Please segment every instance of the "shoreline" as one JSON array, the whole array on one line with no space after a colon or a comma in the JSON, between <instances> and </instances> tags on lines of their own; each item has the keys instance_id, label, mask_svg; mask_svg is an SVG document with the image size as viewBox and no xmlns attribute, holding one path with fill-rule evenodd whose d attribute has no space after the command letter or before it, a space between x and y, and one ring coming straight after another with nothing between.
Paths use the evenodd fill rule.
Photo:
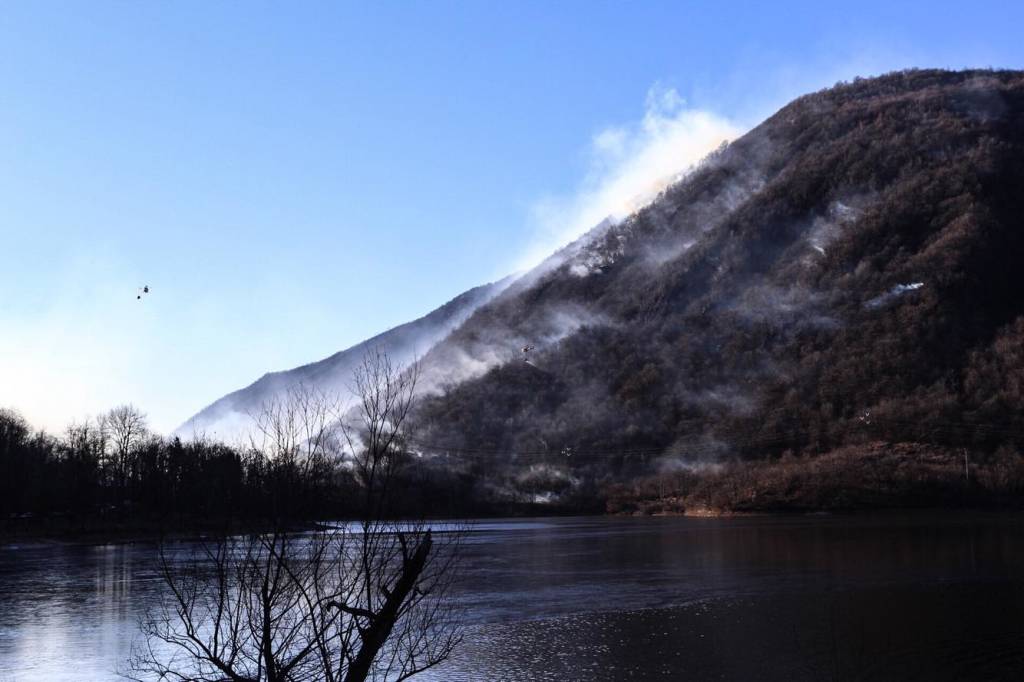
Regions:
<instances>
[{"instance_id":1,"label":"shoreline","mask_svg":"<svg viewBox=\"0 0 1024 682\"><path fill-rule=\"evenodd\" d=\"M518 515L476 515L467 518L474 520L515 520L559 517L656 519L661 518L683 518L716 520L766 518L807 518L896 517L909 514L916 515L970 516L979 514L1010 517L1017 516L1024 518L1024 509L1016 506L967 506L963 505L869 507L821 510L785 509L750 511L702 508L683 511L579 513L542 513ZM232 535L269 531L270 524L235 524L228 526L185 527L158 529L149 527L93 529L83 532L69 531L65 529L54 531L27 530L23 532L12 532L8 529L0 529L0 549L23 545L90 545L158 543L164 540L187 541L225 534ZM327 520L290 524L289 532L302 532L312 530ZM467 519L460 517L436 517L426 521L458 521ZM351 521L351 519L330 519L331 522Z\"/></svg>"}]
</instances>

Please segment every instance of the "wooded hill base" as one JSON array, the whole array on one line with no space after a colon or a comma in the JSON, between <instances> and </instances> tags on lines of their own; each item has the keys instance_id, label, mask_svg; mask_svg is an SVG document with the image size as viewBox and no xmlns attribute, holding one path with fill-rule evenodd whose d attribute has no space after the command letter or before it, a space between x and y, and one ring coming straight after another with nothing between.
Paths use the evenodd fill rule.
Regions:
<instances>
[{"instance_id":1,"label":"wooded hill base","mask_svg":"<svg viewBox=\"0 0 1024 682\"><path fill-rule=\"evenodd\" d=\"M961 450L916 443L892 443L876 442L861 446L849 446L815 457L785 455L771 460L738 462L643 477L626 484L611 485L605 490L608 513L648 515L660 514L721 515L752 513L840 511L907 508L954 507L1018 509L1024 507L1024 463L1018 454L1005 450L986 455L966 454Z\"/></svg>"}]
</instances>

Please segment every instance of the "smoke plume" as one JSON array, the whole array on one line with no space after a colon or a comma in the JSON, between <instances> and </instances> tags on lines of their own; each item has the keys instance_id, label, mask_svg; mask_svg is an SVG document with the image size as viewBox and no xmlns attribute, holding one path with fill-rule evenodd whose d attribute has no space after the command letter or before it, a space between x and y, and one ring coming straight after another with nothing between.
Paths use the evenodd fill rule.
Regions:
<instances>
[{"instance_id":1,"label":"smoke plume","mask_svg":"<svg viewBox=\"0 0 1024 682\"><path fill-rule=\"evenodd\" d=\"M515 265L518 271L528 270L560 247L572 241L607 218L620 220L652 200L666 186L682 177L688 169L726 141L734 139L744 131L734 123L709 111L687 107L685 102L674 89L655 85L648 91L643 118L637 123L607 127L593 136L589 149L589 169L575 193L569 196L543 198L533 207L532 218L537 234L535 240Z\"/></svg>"}]
</instances>

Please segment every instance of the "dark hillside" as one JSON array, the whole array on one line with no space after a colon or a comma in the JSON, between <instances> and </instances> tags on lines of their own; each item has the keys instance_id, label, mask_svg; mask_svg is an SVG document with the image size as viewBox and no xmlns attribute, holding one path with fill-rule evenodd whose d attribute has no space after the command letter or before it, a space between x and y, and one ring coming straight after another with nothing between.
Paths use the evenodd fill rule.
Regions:
<instances>
[{"instance_id":1,"label":"dark hillside","mask_svg":"<svg viewBox=\"0 0 1024 682\"><path fill-rule=\"evenodd\" d=\"M822 452L867 441L900 440L991 450L1023 441L1024 303L1020 264L1024 251L1024 73L912 71L842 85L800 98L712 157L644 209L618 225L603 225L478 311L426 357L427 366L460 368L471 378L426 401L421 413L423 449L520 458L609 471L659 460L663 467L724 458ZM524 363L520 346L536 345Z\"/></svg>"}]
</instances>

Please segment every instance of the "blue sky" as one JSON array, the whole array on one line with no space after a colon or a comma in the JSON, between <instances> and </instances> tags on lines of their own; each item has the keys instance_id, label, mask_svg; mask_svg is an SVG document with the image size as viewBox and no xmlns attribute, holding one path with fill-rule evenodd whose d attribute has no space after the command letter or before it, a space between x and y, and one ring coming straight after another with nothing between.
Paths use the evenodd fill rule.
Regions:
<instances>
[{"instance_id":1,"label":"blue sky","mask_svg":"<svg viewBox=\"0 0 1024 682\"><path fill-rule=\"evenodd\" d=\"M1014 3L857 3L855 10L826 3L483 2L377 3L101 2L0 2L0 401L52 430L125 401L142 407L158 430L171 430L203 405L267 372L315 360L436 307L469 287L498 278L570 238L589 220L664 174L666 162L683 168L719 137L735 136L798 94L853 77L914 65L1024 67L1023 9ZM147 282L154 291L144 302L135 301L136 288Z\"/></svg>"}]
</instances>

